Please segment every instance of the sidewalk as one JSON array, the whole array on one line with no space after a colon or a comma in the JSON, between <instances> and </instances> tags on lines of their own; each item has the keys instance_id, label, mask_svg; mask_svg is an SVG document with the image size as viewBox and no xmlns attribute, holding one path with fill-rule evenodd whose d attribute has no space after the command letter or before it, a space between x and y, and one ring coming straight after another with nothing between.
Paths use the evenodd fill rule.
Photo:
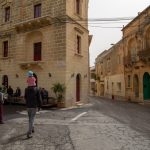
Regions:
<instances>
[{"instance_id":1,"label":"sidewalk","mask_svg":"<svg viewBox=\"0 0 150 150\"><path fill-rule=\"evenodd\" d=\"M1 133L0 140L0 150L55 150L58 144L58 150L62 148L62 149L67 150L72 150L71 142L69 138L69 132L68 130L66 121L60 120L51 119L49 118L54 118L56 117L51 117L56 113L48 110L43 110L37 113L35 121L35 133L34 133L32 138L27 139L26 135L28 128L28 121L27 114L26 110L17 110L17 115L15 114L10 115L10 118L6 117L5 124L0 125L0 135Z\"/></svg>"}]
</instances>

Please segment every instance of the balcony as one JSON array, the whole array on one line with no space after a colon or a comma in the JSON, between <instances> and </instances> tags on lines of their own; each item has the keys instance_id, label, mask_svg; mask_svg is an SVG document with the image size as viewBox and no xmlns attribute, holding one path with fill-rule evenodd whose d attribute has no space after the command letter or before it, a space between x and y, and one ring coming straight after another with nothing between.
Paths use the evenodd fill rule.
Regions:
<instances>
[{"instance_id":1,"label":"balcony","mask_svg":"<svg viewBox=\"0 0 150 150\"><path fill-rule=\"evenodd\" d=\"M124 64L127 68L127 66L131 66L139 61L139 57L136 55L128 56L130 55L124 57Z\"/></svg>"},{"instance_id":2,"label":"balcony","mask_svg":"<svg viewBox=\"0 0 150 150\"><path fill-rule=\"evenodd\" d=\"M15 24L15 27L18 33L19 32L30 31L31 30L40 28L48 25L52 24L52 18L49 16L45 16L41 17L35 18L25 21Z\"/></svg>"},{"instance_id":3,"label":"balcony","mask_svg":"<svg viewBox=\"0 0 150 150\"><path fill-rule=\"evenodd\" d=\"M144 49L146 50L139 51L138 55L140 60L147 62L150 62L150 48L148 49Z\"/></svg>"},{"instance_id":4,"label":"balcony","mask_svg":"<svg viewBox=\"0 0 150 150\"><path fill-rule=\"evenodd\" d=\"M27 69L40 68L42 69L43 67L44 61L23 61L25 62L20 62L18 63L23 70Z\"/></svg>"},{"instance_id":5,"label":"balcony","mask_svg":"<svg viewBox=\"0 0 150 150\"><path fill-rule=\"evenodd\" d=\"M144 21L143 24L144 26L149 25L150 21L150 16L146 16Z\"/></svg>"}]
</instances>

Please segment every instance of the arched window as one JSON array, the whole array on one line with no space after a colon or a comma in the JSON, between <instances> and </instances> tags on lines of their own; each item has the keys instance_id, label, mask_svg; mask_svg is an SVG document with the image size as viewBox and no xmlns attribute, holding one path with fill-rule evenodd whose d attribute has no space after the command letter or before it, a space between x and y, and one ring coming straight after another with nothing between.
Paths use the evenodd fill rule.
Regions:
<instances>
[{"instance_id":1,"label":"arched window","mask_svg":"<svg viewBox=\"0 0 150 150\"><path fill-rule=\"evenodd\" d=\"M149 28L146 33L146 48L147 50L150 49L150 28Z\"/></svg>"}]
</instances>

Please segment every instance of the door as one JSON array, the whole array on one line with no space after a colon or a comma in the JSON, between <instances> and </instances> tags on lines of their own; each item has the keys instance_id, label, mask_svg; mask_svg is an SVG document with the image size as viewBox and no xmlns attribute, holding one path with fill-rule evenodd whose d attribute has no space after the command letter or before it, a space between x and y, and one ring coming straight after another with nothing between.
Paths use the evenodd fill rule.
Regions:
<instances>
[{"instance_id":1,"label":"door","mask_svg":"<svg viewBox=\"0 0 150 150\"><path fill-rule=\"evenodd\" d=\"M80 100L80 75L79 73L76 77L76 101L79 102Z\"/></svg>"},{"instance_id":2,"label":"door","mask_svg":"<svg viewBox=\"0 0 150 150\"><path fill-rule=\"evenodd\" d=\"M40 61L41 59L41 49L42 47L41 42L37 42L39 43L34 43L34 61Z\"/></svg>"},{"instance_id":3,"label":"door","mask_svg":"<svg viewBox=\"0 0 150 150\"><path fill-rule=\"evenodd\" d=\"M150 101L150 75L147 73L145 73L143 77L143 92L144 100L148 100L149 99Z\"/></svg>"},{"instance_id":4,"label":"door","mask_svg":"<svg viewBox=\"0 0 150 150\"><path fill-rule=\"evenodd\" d=\"M4 75L2 79L2 85L6 87L7 89L8 87L8 76L6 75Z\"/></svg>"}]
</instances>

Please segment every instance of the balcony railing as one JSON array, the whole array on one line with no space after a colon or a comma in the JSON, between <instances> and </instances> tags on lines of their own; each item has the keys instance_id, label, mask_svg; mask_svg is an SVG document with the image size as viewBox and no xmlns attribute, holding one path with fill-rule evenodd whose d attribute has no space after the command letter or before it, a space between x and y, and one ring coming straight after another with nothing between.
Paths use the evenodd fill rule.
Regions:
<instances>
[{"instance_id":1,"label":"balcony railing","mask_svg":"<svg viewBox=\"0 0 150 150\"><path fill-rule=\"evenodd\" d=\"M52 18L49 16L41 16L43 17L34 18L26 21L20 22L16 24L15 23L15 27L18 32L31 30L37 28L43 27L51 24L52 22Z\"/></svg>"},{"instance_id":2,"label":"balcony railing","mask_svg":"<svg viewBox=\"0 0 150 150\"><path fill-rule=\"evenodd\" d=\"M127 66L131 66L138 61L138 59L137 55L128 56L130 55L124 57L124 65Z\"/></svg>"},{"instance_id":3,"label":"balcony railing","mask_svg":"<svg viewBox=\"0 0 150 150\"><path fill-rule=\"evenodd\" d=\"M145 50L139 51L138 55L141 60L146 60L144 59L150 58L150 48Z\"/></svg>"},{"instance_id":4,"label":"balcony railing","mask_svg":"<svg viewBox=\"0 0 150 150\"><path fill-rule=\"evenodd\" d=\"M24 61L18 63L22 69L32 69L34 67L43 68L44 61L25 61L23 62Z\"/></svg>"}]
</instances>

